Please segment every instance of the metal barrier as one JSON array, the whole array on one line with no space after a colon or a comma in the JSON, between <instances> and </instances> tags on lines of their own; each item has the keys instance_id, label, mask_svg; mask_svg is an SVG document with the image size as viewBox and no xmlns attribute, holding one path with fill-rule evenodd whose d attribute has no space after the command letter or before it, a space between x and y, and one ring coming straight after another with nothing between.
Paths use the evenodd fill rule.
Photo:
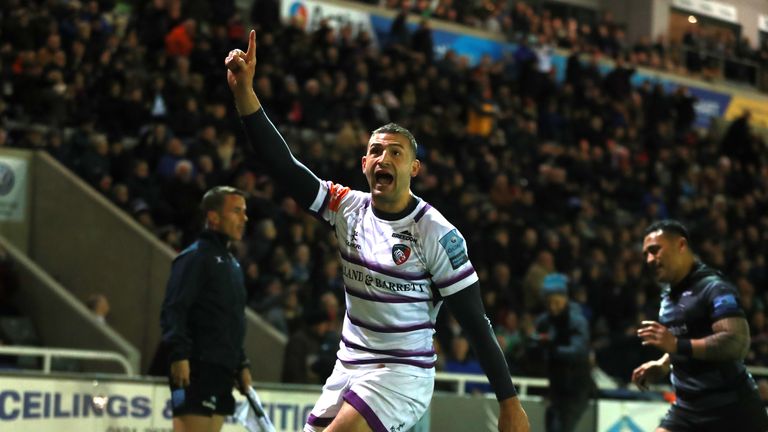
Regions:
<instances>
[{"instance_id":1,"label":"metal barrier","mask_svg":"<svg viewBox=\"0 0 768 432\"><path fill-rule=\"evenodd\" d=\"M688 46L680 46L677 53L680 62L690 73L699 73L710 79L722 79L737 83L747 84L755 87L759 87L762 73L764 68L758 63L754 61L701 48L696 48Z\"/></svg>"},{"instance_id":2,"label":"metal barrier","mask_svg":"<svg viewBox=\"0 0 768 432\"><path fill-rule=\"evenodd\" d=\"M465 384L469 383L488 384L487 376L478 374L465 374L445 372L436 372L435 378L437 382L445 382L454 383L458 386L457 391L458 395L465 395ZM529 387L546 388L549 386L549 380L545 378L519 377L512 377L513 381L518 388L518 393L522 396L528 396L528 391Z\"/></svg>"},{"instance_id":3,"label":"metal barrier","mask_svg":"<svg viewBox=\"0 0 768 432\"><path fill-rule=\"evenodd\" d=\"M435 378L436 382L451 383L457 385L457 395L465 395L465 384L469 383L484 384L488 384L487 376L479 374L466 374L446 372L436 372ZM513 381L518 388L518 393L522 396L530 396L527 391L530 387L547 389L550 381L546 378L524 377L512 377ZM755 378L768 378L768 367L752 366L748 366L747 369ZM651 389L657 391L672 391L670 384L652 384ZM612 389L603 385L598 382L598 386L601 390Z\"/></svg>"},{"instance_id":4,"label":"metal barrier","mask_svg":"<svg viewBox=\"0 0 768 432\"><path fill-rule=\"evenodd\" d=\"M768 367L756 366L748 366L747 369L750 374L755 378L759 377L768 378Z\"/></svg>"},{"instance_id":5,"label":"metal barrier","mask_svg":"<svg viewBox=\"0 0 768 432\"><path fill-rule=\"evenodd\" d=\"M117 352L84 350L56 348L46 348L22 346L0 346L0 354L3 355L7 354L17 356L35 356L43 358L43 373L50 374L51 370L52 358L56 357L63 358L69 358L81 360L91 360L115 362L121 365L125 371L125 375L132 376L136 373L130 363L125 356Z\"/></svg>"}]
</instances>

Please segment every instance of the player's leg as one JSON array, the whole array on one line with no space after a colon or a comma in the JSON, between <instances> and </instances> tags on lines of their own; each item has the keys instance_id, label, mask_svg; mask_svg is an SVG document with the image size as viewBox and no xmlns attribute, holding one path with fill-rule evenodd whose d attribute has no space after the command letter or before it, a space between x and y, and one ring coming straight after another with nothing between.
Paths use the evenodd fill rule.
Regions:
<instances>
[{"instance_id":1,"label":"player's leg","mask_svg":"<svg viewBox=\"0 0 768 432\"><path fill-rule=\"evenodd\" d=\"M213 417L201 415L190 414L173 417L173 428L174 432L211 432L211 426L213 423Z\"/></svg>"},{"instance_id":2,"label":"player's leg","mask_svg":"<svg viewBox=\"0 0 768 432\"><path fill-rule=\"evenodd\" d=\"M227 371L222 369L221 374L216 381L216 385L217 395L215 399L216 403L216 406L213 412L210 432L220 432L226 417L234 414L236 405L232 392L232 382L231 374L227 374ZM240 372L239 371L234 373L235 375Z\"/></svg>"},{"instance_id":3,"label":"player's leg","mask_svg":"<svg viewBox=\"0 0 768 432\"><path fill-rule=\"evenodd\" d=\"M185 388L178 388L172 389L173 428L175 432L219 432L224 422L224 416L234 413L234 399L232 395L232 373L225 367L218 365L201 362L192 362L190 369L190 385Z\"/></svg>"},{"instance_id":4,"label":"player's leg","mask_svg":"<svg viewBox=\"0 0 768 432\"><path fill-rule=\"evenodd\" d=\"M697 415L689 410L684 409L677 405L671 405L671 406L661 421L655 432L702 432L699 422L702 420L699 415Z\"/></svg>"},{"instance_id":5,"label":"player's leg","mask_svg":"<svg viewBox=\"0 0 768 432\"><path fill-rule=\"evenodd\" d=\"M412 366L396 365L379 365L367 370L363 373L354 377L349 390L344 395L345 418L340 421L354 432L361 431L386 432L390 431L403 432L410 430L426 412L431 402L435 379L430 375L425 376L423 370ZM365 420L368 428L359 428L361 418ZM335 432L346 432L348 429L339 429ZM330 427L336 427L336 420Z\"/></svg>"},{"instance_id":6,"label":"player's leg","mask_svg":"<svg viewBox=\"0 0 768 432\"><path fill-rule=\"evenodd\" d=\"M190 385L183 388L177 388L171 383L171 396L173 419L172 421L174 432L211 432L212 416L215 407L210 402L210 397L214 394L209 382L205 377L207 372L200 370L206 367L194 361L190 368Z\"/></svg>"},{"instance_id":7,"label":"player's leg","mask_svg":"<svg viewBox=\"0 0 768 432\"><path fill-rule=\"evenodd\" d=\"M225 418L224 416L220 415L213 415L211 419L211 425L210 432L220 432L221 429L223 425Z\"/></svg>"},{"instance_id":8,"label":"player's leg","mask_svg":"<svg viewBox=\"0 0 768 432\"><path fill-rule=\"evenodd\" d=\"M348 389L351 377L348 370L341 363L337 361L332 374L328 378L323 387L322 393L309 415L303 430L305 432L321 432L325 430L337 416L343 404L343 395Z\"/></svg>"},{"instance_id":9,"label":"player's leg","mask_svg":"<svg viewBox=\"0 0 768 432\"><path fill-rule=\"evenodd\" d=\"M346 402L344 402L339 412L329 427L325 429L325 432L373 432L367 421L353 406Z\"/></svg>"},{"instance_id":10,"label":"player's leg","mask_svg":"<svg viewBox=\"0 0 768 432\"><path fill-rule=\"evenodd\" d=\"M759 394L755 391L748 391L741 395L737 403L714 410L711 410L713 415L717 417L707 429L707 432L712 431L720 431L735 430L747 432L763 432L768 431L768 415Z\"/></svg>"}]
</instances>

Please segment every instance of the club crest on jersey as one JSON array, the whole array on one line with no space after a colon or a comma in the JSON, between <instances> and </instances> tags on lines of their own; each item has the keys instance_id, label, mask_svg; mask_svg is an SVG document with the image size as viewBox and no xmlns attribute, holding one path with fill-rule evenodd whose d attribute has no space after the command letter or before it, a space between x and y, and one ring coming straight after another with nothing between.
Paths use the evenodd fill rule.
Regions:
<instances>
[{"instance_id":1,"label":"club crest on jersey","mask_svg":"<svg viewBox=\"0 0 768 432\"><path fill-rule=\"evenodd\" d=\"M393 260L396 265L400 265L406 262L410 256L411 252L411 248L403 244L397 244L392 247L392 256Z\"/></svg>"}]
</instances>

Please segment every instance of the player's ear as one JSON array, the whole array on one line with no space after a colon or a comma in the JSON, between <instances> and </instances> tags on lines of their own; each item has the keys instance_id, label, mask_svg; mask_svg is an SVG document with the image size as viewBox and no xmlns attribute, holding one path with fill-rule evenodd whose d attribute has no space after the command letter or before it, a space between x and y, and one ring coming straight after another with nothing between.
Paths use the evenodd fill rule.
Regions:
<instances>
[{"instance_id":1,"label":"player's ear","mask_svg":"<svg viewBox=\"0 0 768 432\"><path fill-rule=\"evenodd\" d=\"M361 159L361 168L363 172L365 172L366 164L367 160L365 154Z\"/></svg>"},{"instance_id":2,"label":"player's ear","mask_svg":"<svg viewBox=\"0 0 768 432\"><path fill-rule=\"evenodd\" d=\"M220 216L218 212L212 210L207 212L206 217L206 221L208 225L212 227L216 227L219 225L220 221Z\"/></svg>"},{"instance_id":3,"label":"player's ear","mask_svg":"<svg viewBox=\"0 0 768 432\"><path fill-rule=\"evenodd\" d=\"M421 163L420 165L420 160L416 159L415 158L412 162L411 177L415 177L419 174Z\"/></svg>"}]
</instances>

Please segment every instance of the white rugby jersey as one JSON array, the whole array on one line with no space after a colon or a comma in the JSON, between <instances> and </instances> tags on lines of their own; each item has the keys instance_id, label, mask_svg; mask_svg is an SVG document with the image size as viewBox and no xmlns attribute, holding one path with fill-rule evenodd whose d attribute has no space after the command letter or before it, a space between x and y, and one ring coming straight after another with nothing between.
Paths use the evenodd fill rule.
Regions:
<instances>
[{"instance_id":1,"label":"white rugby jersey","mask_svg":"<svg viewBox=\"0 0 768 432\"><path fill-rule=\"evenodd\" d=\"M370 193L354 191L331 182L323 181L309 211L327 221L334 227L338 239L345 287L346 308L338 359L349 364L397 363L415 366L426 375L433 375L436 356L433 345L434 326L442 298L465 288L477 281L478 277L468 257L466 243L461 234L436 210L422 199L411 213L399 220L391 221L378 218L372 211Z\"/></svg>"}]
</instances>

